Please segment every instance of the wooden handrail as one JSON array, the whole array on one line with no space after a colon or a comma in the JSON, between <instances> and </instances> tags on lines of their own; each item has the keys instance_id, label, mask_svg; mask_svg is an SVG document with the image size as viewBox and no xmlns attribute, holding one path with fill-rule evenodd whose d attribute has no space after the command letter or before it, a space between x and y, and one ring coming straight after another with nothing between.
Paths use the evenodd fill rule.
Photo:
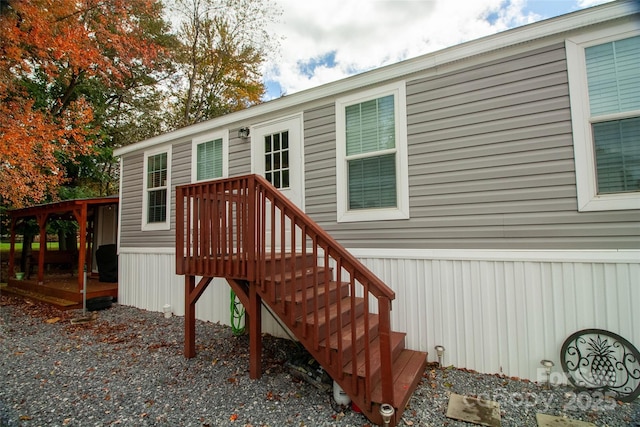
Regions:
<instances>
[{"instance_id":1,"label":"wooden handrail","mask_svg":"<svg viewBox=\"0 0 640 427\"><path fill-rule=\"evenodd\" d=\"M287 211L299 218L304 218L309 231L321 237L322 239L335 255L340 257L345 260L355 268L359 273L360 277L374 285L376 289L371 292L376 296L386 297L391 300L395 299L395 293L383 282L330 235L321 227L311 219L296 205L284 196L263 177L258 175L254 175L256 182L261 186L261 190L269 195L271 200L278 200L279 203L285 206Z\"/></svg>"},{"instance_id":2,"label":"wooden handrail","mask_svg":"<svg viewBox=\"0 0 640 427\"><path fill-rule=\"evenodd\" d=\"M363 304L365 312L379 311L378 337L381 366L380 374L384 402L394 404L393 387L390 312L395 293L375 275L297 206L264 178L256 174L185 185L176 187L176 269L178 274L209 277L220 277L247 280L263 292L263 301L269 304L282 304L280 314L300 340L336 381L344 383L344 371L343 349L347 338L353 343L351 351L351 380L345 389L363 394L368 401L372 393L370 355L369 316L364 316L364 338L362 347L356 349L356 318L357 304ZM331 285L340 288L340 282L349 286L350 327L343 329L348 324L338 315L336 320L337 350L333 356L329 343L331 339L331 329L318 327L318 317L329 318L329 297ZM303 280L313 280L313 304L320 309L311 307L314 321L309 323L305 314L301 316L293 310L286 312L285 300L293 301ZM273 281L276 276L290 281L290 285L267 289L267 280ZM337 298L337 309L339 314L347 303ZM292 273L301 270L311 278L298 277ZM307 313L307 300L302 298L302 313ZM360 390L359 376L365 378L364 390ZM377 307L370 307L370 295L377 301ZM312 257L315 261L307 266L307 257ZM319 299L323 290L324 300ZM302 269L296 262L303 263Z\"/></svg>"}]
</instances>

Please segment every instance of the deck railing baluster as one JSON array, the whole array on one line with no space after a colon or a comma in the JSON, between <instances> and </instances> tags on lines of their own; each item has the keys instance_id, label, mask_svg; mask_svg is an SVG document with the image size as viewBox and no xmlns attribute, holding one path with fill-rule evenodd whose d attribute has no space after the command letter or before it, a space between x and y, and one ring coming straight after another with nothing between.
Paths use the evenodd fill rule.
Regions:
<instances>
[{"instance_id":1,"label":"deck railing baluster","mask_svg":"<svg viewBox=\"0 0 640 427\"><path fill-rule=\"evenodd\" d=\"M365 378L370 378L371 374L371 346L365 344L364 349L365 355L364 360L364 364ZM365 312L369 312L369 283L364 281L363 286L364 308ZM371 387L372 385L370 381L365 381L365 395L368 401L371 396ZM365 337L368 343L369 322L369 316L365 316L364 320L365 322Z\"/></svg>"},{"instance_id":2,"label":"deck railing baluster","mask_svg":"<svg viewBox=\"0 0 640 427\"><path fill-rule=\"evenodd\" d=\"M315 305L313 313L314 315L313 329L312 336L314 337L314 341L313 346L316 351L319 349L319 307L318 300L319 302L318 293L318 264L319 260L318 247L318 241L317 236L315 233L312 238L313 263L313 290L314 296L313 300Z\"/></svg>"},{"instance_id":3,"label":"deck railing baluster","mask_svg":"<svg viewBox=\"0 0 640 427\"><path fill-rule=\"evenodd\" d=\"M342 354L343 344L342 327L343 329L342 312L342 298L338 295L336 299L337 303L337 313L338 311L336 332L337 338L337 366L344 366ZM342 265L341 258L337 257L335 260L336 264L336 282L339 287L342 279ZM350 313L350 321L355 324L355 312L352 306ZM330 290L328 282L325 286L326 299L328 304ZM343 370L340 370L340 379L343 379ZM330 347L328 342L326 347ZM355 340L353 344L355 345Z\"/></svg>"},{"instance_id":4,"label":"deck railing baluster","mask_svg":"<svg viewBox=\"0 0 640 427\"><path fill-rule=\"evenodd\" d=\"M295 216L290 216L290 227L289 231L290 237L290 251L289 270L292 275L292 286L290 292L291 303L290 304L290 324L294 326L296 313L295 307L296 305L296 295L298 288L298 276L294 273L297 271L296 266L296 233ZM301 278L300 276L300 281L303 282L305 278L304 271ZM304 290L304 285L300 287Z\"/></svg>"},{"instance_id":5,"label":"deck railing baluster","mask_svg":"<svg viewBox=\"0 0 640 427\"><path fill-rule=\"evenodd\" d=\"M330 269L330 262L329 251L323 246L324 252L324 258L323 283L325 287L325 293L324 297L325 301L324 307L325 305L325 327L324 331L325 355L325 359L330 362L331 358L330 353L331 352L330 339L331 334L330 319L331 319L330 312L330 307L328 295L326 291L326 284L330 279L329 275ZM339 311L338 314L339 317Z\"/></svg>"},{"instance_id":6,"label":"deck railing baluster","mask_svg":"<svg viewBox=\"0 0 640 427\"><path fill-rule=\"evenodd\" d=\"M176 239L176 250L175 257L176 273L180 275L184 273L183 259L184 259L182 239ZM176 192L176 212L183 212L184 210L183 190L179 188ZM184 236L184 217L176 216L176 236ZM11 275L13 272L13 256L11 255L9 269ZM11 250L13 250L15 237L13 231L11 234ZM14 222L12 218L11 230L13 230Z\"/></svg>"},{"instance_id":7,"label":"deck railing baluster","mask_svg":"<svg viewBox=\"0 0 640 427\"><path fill-rule=\"evenodd\" d=\"M350 299L351 309L355 311L356 298L355 300L356 292L356 286L355 279L353 274L350 270L349 279L349 290L351 298ZM354 343L351 348L351 355L352 365L355 365L355 361L357 360L358 348ZM352 389L358 392L358 375L352 375L351 380L351 385ZM369 342L369 331L367 326L367 322L368 316L365 316L364 337L364 342L367 343ZM352 338L352 342L355 343L356 341L356 327L355 323L352 323L351 328Z\"/></svg>"},{"instance_id":8,"label":"deck railing baluster","mask_svg":"<svg viewBox=\"0 0 640 427\"><path fill-rule=\"evenodd\" d=\"M278 206L280 230L279 234L280 260L279 264L280 266L280 273L281 281L279 301L283 308L283 311L286 311L285 302L287 286L286 285L286 267L287 269L286 260L286 219L285 212L282 207ZM291 272L293 280L294 272ZM290 282L288 286L293 286Z\"/></svg>"},{"instance_id":9,"label":"deck railing baluster","mask_svg":"<svg viewBox=\"0 0 640 427\"><path fill-rule=\"evenodd\" d=\"M270 218L271 225L270 240L270 247L271 245L270 256L271 260L270 267L270 272L272 281L272 285L275 278L276 270L276 227L275 229L276 219L275 217L276 213L275 204L271 198L269 198L270 210L271 217ZM275 286L271 286L271 299L275 304L276 298L276 291Z\"/></svg>"},{"instance_id":10,"label":"deck railing baluster","mask_svg":"<svg viewBox=\"0 0 640 427\"><path fill-rule=\"evenodd\" d=\"M300 227L301 239L301 255L302 271L308 272L307 259L307 229L303 221ZM307 338L308 334L305 320L308 313L308 301L306 287L302 296L302 314L300 317L302 324L302 334L303 338Z\"/></svg>"}]
</instances>

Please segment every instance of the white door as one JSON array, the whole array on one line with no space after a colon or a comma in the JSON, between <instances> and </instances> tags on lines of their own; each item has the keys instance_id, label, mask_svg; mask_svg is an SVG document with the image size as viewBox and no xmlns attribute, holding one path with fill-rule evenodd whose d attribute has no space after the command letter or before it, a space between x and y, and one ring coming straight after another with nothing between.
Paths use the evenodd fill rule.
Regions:
<instances>
[{"instance_id":1,"label":"white door","mask_svg":"<svg viewBox=\"0 0 640 427\"><path fill-rule=\"evenodd\" d=\"M274 185L285 196L304 211L304 166L302 114L254 126L251 130L252 151L253 155L252 164L253 173L261 175ZM270 227L271 221L270 208L268 208L267 229L267 242L269 245L271 232ZM276 227L275 234L279 237L281 220L278 214L275 220ZM300 246L300 236L299 233L296 237L296 246ZM290 237L286 238L286 246L290 246ZM290 228L289 224L285 223L286 230ZM280 245L276 243L278 249Z\"/></svg>"},{"instance_id":2,"label":"white door","mask_svg":"<svg viewBox=\"0 0 640 427\"><path fill-rule=\"evenodd\" d=\"M263 176L299 207L304 210L304 173L302 115L297 115L279 120L257 125L251 129L251 136L253 157L253 172Z\"/></svg>"}]
</instances>

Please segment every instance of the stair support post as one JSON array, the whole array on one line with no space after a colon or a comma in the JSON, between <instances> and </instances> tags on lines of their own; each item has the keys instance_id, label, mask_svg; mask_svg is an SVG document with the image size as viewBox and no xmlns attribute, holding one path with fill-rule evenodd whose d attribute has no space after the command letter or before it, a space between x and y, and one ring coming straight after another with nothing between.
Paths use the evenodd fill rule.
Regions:
<instances>
[{"instance_id":1,"label":"stair support post","mask_svg":"<svg viewBox=\"0 0 640 427\"><path fill-rule=\"evenodd\" d=\"M196 356L195 345L195 307L196 301L192 301L191 296L195 288L195 276L189 275L185 275L185 331L184 354L186 358L192 358Z\"/></svg>"},{"instance_id":2,"label":"stair support post","mask_svg":"<svg viewBox=\"0 0 640 427\"><path fill-rule=\"evenodd\" d=\"M249 327L250 355L250 379L259 379L261 376L262 339L261 322L261 298L257 291L257 283L253 281L250 282L249 297L249 306L247 311Z\"/></svg>"},{"instance_id":3,"label":"stair support post","mask_svg":"<svg viewBox=\"0 0 640 427\"><path fill-rule=\"evenodd\" d=\"M395 408L392 365L391 340L390 332L391 328L390 315L391 307L390 300L384 297L378 297L379 313L379 331L380 347L381 369L381 376L382 394L383 402L391 405Z\"/></svg>"}]
</instances>

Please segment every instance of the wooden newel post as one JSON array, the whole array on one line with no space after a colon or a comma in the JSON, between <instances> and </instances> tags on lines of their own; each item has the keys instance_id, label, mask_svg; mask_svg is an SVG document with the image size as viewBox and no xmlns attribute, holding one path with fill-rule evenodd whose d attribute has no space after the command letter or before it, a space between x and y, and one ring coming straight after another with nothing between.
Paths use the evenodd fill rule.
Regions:
<instances>
[{"instance_id":1,"label":"wooden newel post","mask_svg":"<svg viewBox=\"0 0 640 427\"><path fill-rule=\"evenodd\" d=\"M391 348L391 339L390 334L391 328L390 315L391 307L390 300L383 296L378 298L379 310L379 331L380 346L381 368L382 397L383 403L387 403L395 407L394 396Z\"/></svg>"},{"instance_id":2,"label":"wooden newel post","mask_svg":"<svg viewBox=\"0 0 640 427\"><path fill-rule=\"evenodd\" d=\"M246 224L247 230L246 235L245 250L247 253L247 259L248 263L247 270L247 280L253 283L256 279L256 254L257 250L256 243L257 239L256 238L257 222L256 209L257 199L256 184L254 176L250 176L248 180L247 197L246 204L247 202L248 220Z\"/></svg>"}]
</instances>

